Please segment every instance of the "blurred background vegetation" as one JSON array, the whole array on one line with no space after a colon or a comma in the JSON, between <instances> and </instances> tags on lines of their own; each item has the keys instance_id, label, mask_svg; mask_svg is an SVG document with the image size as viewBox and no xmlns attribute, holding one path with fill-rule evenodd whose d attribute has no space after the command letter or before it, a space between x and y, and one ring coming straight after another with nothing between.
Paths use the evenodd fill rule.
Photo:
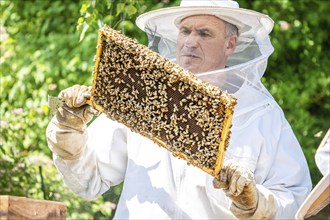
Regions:
<instances>
[{"instance_id":1,"label":"blurred background vegetation","mask_svg":"<svg viewBox=\"0 0 330 220\"><path fill-rule=\"evenodd\" d=\"M57 96L59 91L75 84L91 85L98 30L103 24L107 24L144 44L148 43L145 34L134 25L135 18L143 12L164 7L178 5L180 1L158 0L78 0L63 1L27 0L1 0L0 47L1 51L0 66L1 119L0 156L0 194L61 201L67 203L67 219L87 219L112 218L121 190L121 185L113 188L96 200L89 202L73 194L64 184L52 163L51 153L47 146L45 138L45 130L49 121L47 101L47 95ZM241 7L256 10L269 15L276 22L270 38L276 50L270 58L267 71L263 79L264 83L282 107L298 138L308 161L314 186L321 177L314 161L315 151L330 126L330 93L329 24L330 4L325 0L238 0Z\"/></svg>"}]
</instances>

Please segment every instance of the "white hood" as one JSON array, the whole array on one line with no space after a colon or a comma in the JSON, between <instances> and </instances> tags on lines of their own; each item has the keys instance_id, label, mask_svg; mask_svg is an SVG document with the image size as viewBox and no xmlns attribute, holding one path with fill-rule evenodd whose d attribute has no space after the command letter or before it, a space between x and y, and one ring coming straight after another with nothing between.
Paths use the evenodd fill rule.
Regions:
<instances>
[{"instance_id":1,"label":"white hood","mask_svg":"<svg viewBox=\"0 0 330 220\"><path fill-rule=\"evenodd\" d=\"M235 52L227 60L227 68L196 74L197 77L233 94L238 100L238 104L235 109L235 116L250 115L262 106L269 106L273 101L272 97L261 82L261 78L265 72L267 66L267 62L274 49L270 41L269 35L273 26L273 21L266 15L250 10L238 8L238 5L229 5L236 1L196 1L199 2L211 2L211 5L201 6L196 6L195 1L186 0L181 2L181 6L169 8L148 12L138 17L137 24L148 36L149 42L148 47L175 63L176 49L176 39L178 34L177 21L178 19L195 14L203 14L210 13L224 20L231 21L238 27L239 35ZM215 3L219 4L216 6L210 6ZM243 120L248 122L248 119Z\"/></svg>"}]
</instances>

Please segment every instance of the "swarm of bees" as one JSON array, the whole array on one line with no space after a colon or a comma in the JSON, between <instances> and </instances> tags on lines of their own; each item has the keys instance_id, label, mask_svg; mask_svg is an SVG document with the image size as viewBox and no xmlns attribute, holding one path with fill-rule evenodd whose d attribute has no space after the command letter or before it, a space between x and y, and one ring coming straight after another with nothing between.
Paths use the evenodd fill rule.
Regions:
<instances>
[{"instance_id":1,"label":"swarm of bees","mask_svg":"<svg viewBox=\"0 0 330 220\"><path fill-rule=\"evenodd\" d=\"M125 36L107 26L100 28L93 78L92 95L90 104L113 120L123 123L132 130L152 140L169 151L175 156L185 160L190 164L196 166L215 177L219 175L222 166L224 154L229 142L232 117L236 103L236 99L226 92L199 79L192 73L187 71L132 39Z\"/></svg>"}]
</instances>

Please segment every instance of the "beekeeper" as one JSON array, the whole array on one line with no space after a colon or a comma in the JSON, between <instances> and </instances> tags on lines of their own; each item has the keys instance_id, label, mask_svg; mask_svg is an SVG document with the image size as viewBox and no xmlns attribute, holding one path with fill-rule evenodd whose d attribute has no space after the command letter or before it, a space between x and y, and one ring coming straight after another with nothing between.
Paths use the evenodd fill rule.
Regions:
<instances>
[{"instance_id":1,"label":"beekeeper","mask_svg":"<svg viewBox=\"0 0 330 220\"><path fill-rule=\"evenodd\" d=\"M95 119L87 129L87 124L93 117L93 109L83 104L90 95L89 87L76 85L63 91L58 95L66 101L66 106L60 108L49 124L47 131L48 144L53 153L55 164L68 186L79 195L91 200L101 195L111 187L124 181L122 193L116 209L115 219L229 219L242 218L293 219L295 213L311 189L311 182L308 167L300 146L281 109L260 81L265 71L268 57L274 52L269 37L274 22L266 15L253 11L239 8L237 1L225 0L213 1L209 0L197 1L182 0L180 6L151 11L138 17L137 25L149 35L149 47L194 73L200 78L233 94L239 100L234 114L230 145L226 153L224 167L219 178L215 179L200 169L193 166L188 166L186 162L177 158L145 137L133 132L122 124L112 121L102 114Z\"/></svg>"}]
</instances>

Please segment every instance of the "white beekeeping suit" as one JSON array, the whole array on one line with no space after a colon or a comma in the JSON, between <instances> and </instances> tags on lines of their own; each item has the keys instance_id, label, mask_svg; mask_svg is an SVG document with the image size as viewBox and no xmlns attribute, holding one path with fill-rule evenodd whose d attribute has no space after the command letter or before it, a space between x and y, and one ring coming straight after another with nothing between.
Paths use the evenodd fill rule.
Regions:
<instances>
[{"instance_id":1,"label":"white beekeeping suit","mask_svg":"<svg viewBox=\"0 0 330 220\"><path fill-rule=\"evenodd\" d=\"M269 37L274 22L267 16L253 11L238 8L236 1L189 1L182 1L180 6L145 13L137 19L137 25L149 35L149 46L175 63L176 40L178 33L177 24L185 17L200 14L211 14L237 26L239 31L238 45L235 52L228 59L227 68L198 74L199 78L230 92L239 100L234 114L231 139L224 161L236 161L240 166L250 170L253 174L256 183L258 204L249 217L256 219L264 218L281 219L291 219L311 189L311 182L308 167L300 146L281 109L260 81L266 69L267 61L273 50ZM105 192L112 186L124 182L123 190L117 207L115 219L234 219L243 215L246 210L235 207L224 191L213 187L213 178L201 170L192 166L188 166L185 161L175 158L171 154L148 139L132 132L124 126L108 119L105 115L100 115L89 127L87 132L83 126L73 135L78 139L88 135L87 142L72 143L65 148L64 141L59 141L60 133L59 124L54 118L48 127L47 134L49 145L54 153L54 160L66 183L74 191L85 198L93 199ZM62 155L63 148L69 157Z\"/></svg>"}]
</instances>

